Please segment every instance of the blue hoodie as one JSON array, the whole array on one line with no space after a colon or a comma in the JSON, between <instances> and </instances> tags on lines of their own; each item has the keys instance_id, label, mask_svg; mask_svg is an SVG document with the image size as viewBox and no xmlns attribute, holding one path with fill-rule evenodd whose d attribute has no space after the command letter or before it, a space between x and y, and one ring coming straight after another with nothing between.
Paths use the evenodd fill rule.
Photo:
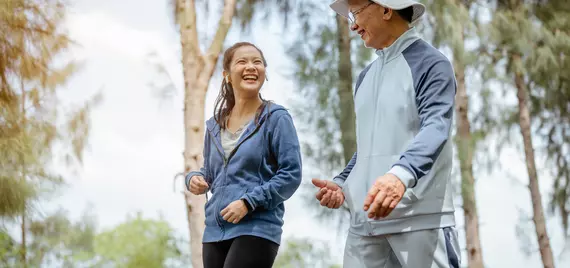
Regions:
<instances>
[{"instance_id":1,"label":"blue hoodie","mask_svg":"<svg viewBox=\"0 0 570 268\"><path fill-rule=\"evenodd\" d=\"M232 153L225 159L221 142L220 127L214 119L210 118L206 123L207 129L205 134L204 155L204 164L200 171L189 172L186 177L186 184L187 188L192 176L198 175L203 176L209 186L212 196L205 205L205 228L203 242L215 242L234 238L243 235L251 235L261 237L280 244L281 240L284 211L284 201L291 197L298 188L302 179L302 163L299 142L293 121L288 111L281 105L271 103L266 106L260 115L258 123L250 123L244 131ZM246 200L252 209L238 224L226 222L220 214L222 210L232 202L241 199Z\"/></svg>"}]
</instances>

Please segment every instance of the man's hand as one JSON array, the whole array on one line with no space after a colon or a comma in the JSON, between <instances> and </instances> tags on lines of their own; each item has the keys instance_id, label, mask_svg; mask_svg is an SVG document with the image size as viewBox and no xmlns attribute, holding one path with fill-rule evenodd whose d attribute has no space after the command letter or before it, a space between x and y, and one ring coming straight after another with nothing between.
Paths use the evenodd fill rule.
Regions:
<instances>
[{"instance_id":1,"label":"man's hand","mask_svg":"<svg viewBox=\"0 0 570 268\"><path fill-rule=\"evenodd\" d=\"M208 185L202 176L193 176L190 181L189 189L192 194L199 195L206 193L209 187Z\"/></svg>"},{"instance_id":2,"label":"man's hand","mask_svg":"<svg viewBox=\"0 0 570 268\"><path fill-rule=\"evenodd\" d=\"M369 190L366 198L364 202L364 210L369 212L367 217L377 219L381 217L387 217L401 200L405 191L405 185L401 182L399 178L392 174L388 174L378 177L375 183Z\"/></svg>"},{"instance_id":3,"label":"man's hand","mask_svg":"<svg viewBox=\"0 0 570 268\"><path fill-rule=\"evenodd\" d=\"M345 198L341 188L335 183L331 181L322 180L318 179L312 179L312 183L317 187L321 189L316 193L316 199L319 200L321 205L329 208L336 209L340 207L344 202Z\"/></svg>"},{"instance_id":4,"label":"man's hand","mask_svg":"<svg viewBox=\"0 0 570 268\"><path fill-rule=\"evenodd\" d=\"M248 210L243 200L240 200L242 199L231 202L227 207L222 210L220 214L223 218L225 220L228 222L236 224L247 214Z\"/></svg>"}]
</instances>

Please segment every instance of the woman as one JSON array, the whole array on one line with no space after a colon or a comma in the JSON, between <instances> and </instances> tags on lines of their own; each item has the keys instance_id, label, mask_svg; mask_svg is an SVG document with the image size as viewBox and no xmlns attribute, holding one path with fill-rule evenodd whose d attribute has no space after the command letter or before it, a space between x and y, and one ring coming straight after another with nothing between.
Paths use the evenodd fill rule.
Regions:
<instances>
[{"instance_id":1,"label":"woman","mask_svg":"<svg viewBox=\"0 0 570 268\"><path fill-rule=\"evenodd\" d=\"M260 94L260 90L266 78L266 61L261 50L251 43L242 42L234 45L225 51L223 62L223 80L219 96L216 101L214 116L206 122L204 153L204 165L200 171L190 172L186 177L186 187L194 194L205 194L210 188L212 196L205 206L206 216L203 240L203 260L205 268L252 267L271 267L277 254L281 238L284 212L284 201L292 196L301 183L301 158L299 142L291 116L283 106L263 100Z\"/></svg>"}]
</instances>

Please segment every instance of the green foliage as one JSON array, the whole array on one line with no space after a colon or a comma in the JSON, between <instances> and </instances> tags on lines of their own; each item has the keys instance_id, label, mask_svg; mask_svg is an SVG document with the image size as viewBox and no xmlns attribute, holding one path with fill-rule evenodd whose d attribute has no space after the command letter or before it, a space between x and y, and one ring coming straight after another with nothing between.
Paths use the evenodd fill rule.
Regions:
<instances>
[{"instance_id":1,"label":"green foliage","mask_svg":"<svg viewBox=\"0 0 570 268\"><path fill-rule=\"evenodd\" d=\"M78 223L72 223L69 219L66 211L60 210L42 219L30 222L28 229L31 241L28 246L29 258L29 263L34 265L52 265L55 263L62 263L66 266L70 266L79 262L87 260L93 251L93 241L95 234L95 220L93 216L85 213Z\"/></svg>"},{"instance_id":2,"label":"green foliage","mask_svg":"<svg viewBox=\"0 0 570 268\"><path fill-rule=\"evenodd\" d=\"M168 223L163 220L143 218L140 213L111 229L100 233L96 233L96 220L93 214L86 213L75 223L71 221L65 211L60 210L41 219L30 222L27 232L29 233L27 250L28 254L28 265L35 267L47 266L52 267L154 267L168 267L169 262L181 265L185 263L181 258L182 254L177 245L177 241L173 230ZM0 264L4 263L11 267L17 266L20 244L8 234L6 230L0 229Z\"/></svg>"},{"instance_id":3,"label":"green foliage","mask_svg":"<svg viewBox=\"0 0 570 268\"><path fill-rule=\"evenodd\" d=\"M334 262L330 253L330 250L326 244L313 241L312 243L310 239L298 239L294 238L292 239L288 239L275 260L274 267L279 268L339 268L343 266Z\"/></svg>"},{"instance_id":4,"label":"green foliage","mask_svg":"<svg viewBox=\"0 0 570 268\"><path fill-rule=\"evenodd\" d=\"M294 32L298 33L290 43L286 45L286 52L294 65L290 76L296 84L295 100L291 106L292 112L300 123L298 124L299 132L303 134L302 146L305 160L311 168L310 172L318 172L321 178L330 179L344 168L354 152L345 152L343 148L356 148L355 142L344 137L354 137L355 133L345 133L354 129L341 128L342 124L349 125L354 123L354 118L349 117L341 118L341 110L353 110L353 108L341 107L341 100L338 93L345 89L342 85L349 85L352 94L356 75L370 62L373 50L365 47L359 37L354 34L346 36L350 41L350 51L342 51L348 55L349 63L340 61L346 61L339 49L339 40L345 33L340 32L335 12L330 9L328 1L299 1L295 11L298 27ZM333 210L322 208L314 198L314 186L305 183L303 189L308 191L304 193L308 202L318 213L317 217L325 219L337 218L338 227L342 226L343 221L342 214L343 210ZM347 66L352 72L352 76L343 76L339 75L339 68Z\"/></svg>"},{"instance_id":5,"label":"green foliage","mask_svg":"<svg viewBox=\"0 0 570 268\"><path fill-rule=\"evenodd\" d=\"M293 63L292 79L297 82L296 88L299 101L294 103L292 110L302 122L299 127L303 133L313 133L303 142L304 154L321 171L326 172L322 175L329 176L340 171L350 159L345 159L343 149L339 144L341 135L340 122L340 100L338 94L338 88L341 83L338 72L340 64L339 60L338 35L335 14L329 7L327 1L300 1L296 11L299 27L296 32L300 33L291 43L286 46L289 57ZM353 77L357 76L362 69L369 63L373 50L364 47L361 40L351 33L351 49L356 52L351 54L351 61ZM328 14L325 16L315 16L315 14ZM350 155L355 152L349 152Z\"/></svg>"},{"instance_id":6,"label":"green foliage","mask_svg":"<svg viewBox=\"0 0 570 268\"><path fill-rule=\"evenodd\" d=\"M96 236L94 246L96 254L103 260L99 264L111 264L115 267L138 267L142 268L147 267L164 267L167 260L180 257L181 253L176 244L176 240L173 234L173 230L168 223L162 220L143 219L140 213L136 217L132 218L110 230L101 233Z\"/></svg>"},{"instance_id":7,"label":"green foliage","mask_svg":"<svg viewBox=\"0 0 570 268\"><path fill-rule=\"evenodd\" d=\"M3 267L13 267L17 264L18 250L17 243L8 233L4 228L0 228L0 265Z\"/></svg>"},{"instance_id":8,"label":"green foliage","mask_svg":"<svg viewBox=\"0 0 570 268\"><path fill-rule=\"evenodd\" d=\"M26 232L29 234L27 238L27 264L32 267L51 266L63 265L66 267L73 267L87 258L84 257L92 253L92 248L95 225L93 217L88 214L84 215L79 222L73 223L69 220L66 211L60 210L43 218L32 221L27 226ZM11 237L7 230L0 228L0 263L4 263L9 267L18 267L19 261L18 257L21 244Z\"/></svg>"},{"instance_id":9,"label":"green foliage","mask_svg":"<svg viewBox=\"0 0 570 268\"><path fill-rule=\"evenodd\" d=\"M570 51L570 7L566 1L554 0L542 1L534 6L534 13L541 22L542 26L542 39L537 41L534 53L529 56L528 64L529 74L532 85L531 99L533 120L538 124L538 135L545 140L545 149L548 161L547 165L554 179L550 205L551 212L558 210L561 216L564 230L568 236L570 209L570 86L570 60L567 56Z\"/></svg>"}]
</instances>

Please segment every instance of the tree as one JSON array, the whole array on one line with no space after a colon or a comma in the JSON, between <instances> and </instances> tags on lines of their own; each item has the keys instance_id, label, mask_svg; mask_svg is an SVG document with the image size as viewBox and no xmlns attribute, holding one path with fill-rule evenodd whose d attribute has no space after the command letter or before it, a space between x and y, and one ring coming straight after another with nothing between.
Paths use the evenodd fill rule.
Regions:
<instances>
[{"instance_id":1,"label":"tree","mask_svg":"<svg viewBox=\"0 0 570 268\"><path fill-rule=\"evenodd\" d=\"M175 23L178 27L181 43L181 55L184 77L184 121L185 137L184 160L184 174L194 170L199 170L203 163L202 158L204 130L204 114L205 98L209 83L214 72L227 35L231 27L233 19L237 16L241 21L241 29L246 29L249 25L258 6L274 4L284 16L286 21L291 1L279 0L270 1L250 0L224 0L222 12L212 40L206 50L202 52L198 35L198 25L196 21L197 2L193 0L173 0L173 7ZM205 217L204 213L205 195L196 196L185 190L185 197L189 227L192 267L202 267L202 255L201 251ZM204 1L206 12L208 9L210 1Z\"/></svg>"},{"instance_id":2,"label":"tree","mask_svg":"<svg viewBox=\"0 0 570 268\"><path fill-rule=\"evenodd\" d=\"M506 62L505 72L512 80L512 84L516 90L518 105L517 114L518 124L523 140L524 151L529 179L529 189L531 196L534 223L539 249L544 267L554 267L554 260L547 230L538 181L538 176L532 139L530 109L529 86L533 86L529 79L529 73L526 65L528 58L535 50L534 40L540 40L540 35L544 33L538 29L533 20L533 15L529 5L519 1L499 0L497 4L497 9L493 14L490 26L491 26L492 54L497 58L504 58Z\"/></svg>"},{"instance_id":3,"label":"tree","mask_svg":"<svg viewBox=\"0 0 570 268\"><path fill-rule=\"evenodd\" d=\"M300 26L298 32L302 33L292 43L287 45L287 51L294 63L294 67L292 75L297 84L298 95L301 99L293 107L296 118L303 120L299 127L301 133L314 133L314 135L305 135L303 145L305 157L316 167L322 176L331 177L340 172L348 163L356 151L356 131L353 95L354 77L361 71L371 58L372 50L364 47L361 40L349 32L348 20L332 11L328 6L330 3L326 1L301 1L297 9L297 16ZM306 198L310 205L318 205L317 210L320 216L339 218L339 227L343 222L340 214L336 210L324 209L314 199L313 185L308 184L309 193ZM316 18L313 14L331 14L323 18Z\"/></svg>"},{"instance_id":4,"label":"tree","mask_svg":"<svg viewBox=\"0 0 570 268\"><path fill-rule=\"evenodd\" d=\"M566 70L570 69L570 59L566 56L570 51L570 21L558 19L570 16L570 8L566 1L547 0L549 1L536 1L534 8L534 13L541 22L544 28L544 34L537 44L535 51L528 60L528 68L530 72L530 79L533 85L530 97L532 105L531 116L539 124L537 133L546 141L546 153L554 180L550 206L551 213L558 209L560 214L564 232L568 237L570 210L570 159L570 155L566 152L570 152L570 106L570 77Z\"/></svg>"},{"instance_id":5,"label":"tree","mask_svg":"<svg viewBox=\"0 0 570 268\"><path fill-rule=\"evenodd\" d=\"M175 261L179 260L181 256L181 252L177 244L177 239L174 234L173 230L167 222L163 220L144 219L141 213L137 213L136 217L129 218L124 222L109 230L97 234L94 239L94 257L98 260L97 265L104 267L111 264L114 267L149 267L165 267L169 261Z\"/></svg>"},{"instance_id":6,"label":"tree","mask_svg":"<svg viewBox=\"0 0 570 268\"><path fill-rule=\"evenodd\" d=\"M466 49L465 40L469 38L477 38L477 30L476 19L471 17L469 13L472 9L473 1L457 1L433 0L426 3L430 17L428 21L432 23L429 28L433 33L433 44L437 47L449 47L452 52L454 69L457 82L456 105L456 132L455 141L458 151L458 155L461 173L461 185L462 205L464 214L468 267L484 267L479 231L479 220L476 202L475 189L475 181L473 168L475 144L483 138L473 134L469 116L469 100L466 79L467 70L477 63L475 53Z\"/></svg>"},{"instance_id":7,"label":"tree","mask_svg":"<svg viewBox=\"0 0 570 268\"><path fill-rule=\"evenodd\" d=\"M98 233L96 231L96 220L93 214L85 213L76 223L69 219L66 211L60 209L46 217L38 220L31 221L28 228L30 234L28 242L28 264L33 267L53 266L64 267L166 267L172 264L177 268L188 264L184 260L178 246L178 240L171 226L163 220L146 218L139 213L116 226ZM8 235L6 230L0 229L0 262L8 267L17 267L17 252L13 250L20 245Z\"/></svg>"},{"instance_id":8,"label":"tree","mask_svg":"<svg viewBox=\"0 0 570 268\"><path fill-rule=\"evenodd\" d=\"M101 100L99 95L79 107L75 107L70 111L64 111L65 107L58 99L58 91L78 68L78 64L63 57L66 50L71 43L63 26L66 8L61 0L15 0L0 2L0 29L3 34L0 40L0 135L0 191L2 191L1 216L4 220L8 219L13 220L15 215L20 215L22 241L20 250L21 266L27 266L27 223L34 214L34 201L46 197L50 189L55 188L63 182L62 176L50 169L50 164L54 163L58 156L63 156L68 166L82 161L82 153L86 143L89 130L89 110ZM57 154L51 149L58 144L62 146L64 155Z\"/></svg>"}]
</instances>

